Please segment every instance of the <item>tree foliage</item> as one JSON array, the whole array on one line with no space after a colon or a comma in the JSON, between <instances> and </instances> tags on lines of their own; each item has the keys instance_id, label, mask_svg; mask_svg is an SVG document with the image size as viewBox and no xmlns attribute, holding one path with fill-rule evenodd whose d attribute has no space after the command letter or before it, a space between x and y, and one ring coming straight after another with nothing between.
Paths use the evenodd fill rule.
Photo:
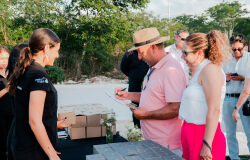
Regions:
<instances>
[{"instance_id":1,"label":"tree foliage","mask_svg":"<svg viewBox=\"0 0 250 160\"><path fill-rule=\"evenodd\" d=\"M240 33L245 35L248 40L250 40L250 17L246 17L244 18L237 18L236 21L236 25L234 29L234 34Z\"/></svg>"},{"instance_id":2,"label":"tree foliage","mask_svg":"<svg viewBox=\"0 0 250 160\"><path fill-rule=\"evenodd\" d=\"M207 9L203 14L199 16L191 15L185 15L176 17L175 20L187 26L190 32L208 32L209 30L216 29L220 30L227 34L229 38L232 34L233 34L235 30L239 30L239 27L243 21L246 22L243 16L247 14L248 10L243 8L243 4L242 4L237 1L233 1L235 2L223 2L216 5ZM247 26L246 23L244 28L248 27Z\"/></svg>"},{"instance_id":3,"label":"tree foliage","mask_svg":"<svg viewBox=\"0 0 250 160\"><path fill-rule=\"evenodd\" d=\"M182 15L184 16L179 16L175 18L176 21L181 23L186 26L187 26L190 33L201 32L205 33L207 32L212 28L209 22L208 21L208 17L204 15L199 16L189 15Z\"/></svg>"},{"instance_id":4,"label":"tree foliage","mask_svg":"<svg viewBox=\"0 0 250 160\"><path fill-rule=\"evenodd\" d=\"M149 27L157 27L162 36L169 36L172 38L164 44L169 45L173 43L175 38L174 35L179 28L187 29L191 32L207 32L212 29L216 28L231 34L232 30L235 33L243 33L249 36L249 17L243 18L241 17L248 12L246 9L242 9L242 4L236 1L231 3L225 2L210 8L200 16L188 15L179 16L171 20L166 19L159 16L155 16L151 13L147 13L143 11L144 7L148 4L149 0L32 0L2 0L0 7L0 44L6 45L10 48L21 42L27 42L31 34L35 29L43 27L51 29L56 32L62 41L60 55L56 65L62 68L65 73L66 77L80 78L82 74L91 75L101 74L110 71L115 67L119 66L119 60L124 52L133 46L132 39L132 34L137 30Z\"/></svg>"},{"instance_id":5,"label":"tree foliage","mask_svg":"<svg viewBox=\"0 0 250 160\"><path fill-rule=\"evenodd\" d=\"M237 1L235 1L230 3L228 2L224 2L217 5L208 9L207 12L208 16L213 19L212 20L213 27L221 30L225 32L229 37L232 35L234 28L237 24L236 21L237 23L236 19L239 18L248 13L247 9L243 9L241 4Z\"/></svg>"},{"instance_id":6,"label":"tree foliage","mask_svg":"<svg viewBox=\"0 0 250 160\"><path fill-rule=\"evenodd\" d=\"M32 1L28 0L4 0L0 7L1 11L0 18L0 43L11 47L21 42L28 41L28 39L33 30L42 27L50 28L56 32L62 40L60 59L58 60L57 64L63 68L67 75L80 77L83 74L96 74L112 70L117 56L123 52L128 48L128 44L131 40L131 36L134 31L132 26L132 22L128 20L130 14L132 9L140 9L146 6L149 0L83 0L36 0Z\"/></svg>"}]
</instances>

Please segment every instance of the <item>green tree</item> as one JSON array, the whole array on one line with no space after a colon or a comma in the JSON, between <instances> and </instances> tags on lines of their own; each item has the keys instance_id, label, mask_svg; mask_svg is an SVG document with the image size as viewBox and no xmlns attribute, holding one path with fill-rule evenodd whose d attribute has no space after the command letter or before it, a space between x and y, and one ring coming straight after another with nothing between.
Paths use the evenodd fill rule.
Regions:
<instances>
[{"instance_id":1,"label":"green tree","mask_svg":"<svg viewBox=\"0 0 250 160\"><path fill-rule=\"evenodd\" d=\"M181 23L186 26L187 26L187 28L190 33L201 32L205 33L209 31L210 29L211 31L211 25L208 20L208 17L204 14L200 16L188 15L179 16L173 19L176 20L176 21Z\"/></svg>"},{"instance_id":2,"label":"green tree","mask_svg":"<svg viewBox=\"0 0 250 160\"><path fill-rule=\"evenodd\" d=\"M181 23L177 21L173 20L170 20L166 18L160 18L160 16L155 16L151 13L147 13L144 11L143 11L139 13L135 13L132 17L132 20L134 28L135 31L143 28L156 27L159 31L162 36L170 36L170 40L165 42L165 45L169 45L175 42L175 34L177 30L182 29L186 29L187 27Z\"/></svg>"},{"instance_id":3,"label":"green tree","mask_svg":"<svg viewBox=\"0 0 250 160\"><path fill-rule=\"evenodd\" d=\"M238 18L236 21L237 24L234 29L234 34L241 33L245 35L248 41L250 41L250 17L246 17L244 18Z\"/></svg>"},{"instance_id":4,"label":"green tree","mask_svg":"<svg viewBox=\"0 0 250 160\"><path fill-rule=\"evenodd\" d=\"M239 18L248 13L247 9L244 9L242 4L237 1L233 1L235 2L224 2L210 8L206 11L208 16L212 19L212 24L214 28L219 29L223 31L230 37L234 31L234 29L237 24L237 18Z\"/></svg>"},{"instance_id":5,"label":"green tree","mask_svg":"<svg viewBox=\"0 0 250 160\"><path fill-rule=\"evenodd\" d=\"M26 41L27 42L33 30L42 27L46 27L55 31L62 40L61 51L60 57L56 64L62 67L66 73L66 75L79 77L83 74L98 74L103 72L112 70L117 61L117 57L128 48L128 44L131 40L131 35L133 32L132 22L128 18L132 9L140 9L146 6L149 0L87 0L74 0L70 1L66 0L36 0L32 1L28 0L2 0L0 8L0 43L8 46L12 46L18 43Z\"/></svg>"}]
</instances>

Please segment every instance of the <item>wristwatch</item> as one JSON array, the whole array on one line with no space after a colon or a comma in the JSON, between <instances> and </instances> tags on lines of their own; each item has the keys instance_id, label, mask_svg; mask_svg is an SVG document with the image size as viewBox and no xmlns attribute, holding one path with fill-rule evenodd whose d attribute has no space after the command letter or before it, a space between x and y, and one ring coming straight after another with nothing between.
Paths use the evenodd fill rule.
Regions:
<instances>
[{"instance_id":1,"label":"wristwatch","mask_svg":"<svg viewBox=\"0 0 250 160\"><path fill-rule=\"evenodd\" d=\"M236 107L235 105L234 110L237 110L237 106Z\"/></svg>"}]
</instances>

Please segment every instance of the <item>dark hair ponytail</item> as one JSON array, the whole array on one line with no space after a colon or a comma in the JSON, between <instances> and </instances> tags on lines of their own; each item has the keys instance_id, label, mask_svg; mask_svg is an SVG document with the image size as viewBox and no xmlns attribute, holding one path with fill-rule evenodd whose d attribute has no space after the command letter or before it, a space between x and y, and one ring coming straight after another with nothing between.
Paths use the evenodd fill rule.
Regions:
<instances>
[{"instance_id":1,"label":"dark hair ponytail","mask_svg":"<svg viewBox=\"0 0 250 160\"><path fill-rule=\"evenodd\" d=\"M27 67L31 65L32 61L32 57L34 56L40 51L44 49L46 45L49 45L52 49L56 44L61 42L58 36L54 32L49 29L45 28L41 28L34 31L29 40L29 47L24 48L21 52L20 54L20 58L18 63L14 70L14 73L10 76L9 83L10 84L9 93L14 96L16 88L18 84L19 79L24 73Z\"/></svg>"},{"instance_id":2,"label":"dark hair ponytail","mask_svg":"<svg viewBox=\"0 0 250 160\"><path fill-rule=\"evenodd\" d=\"M14 70L14 72L10 77L9 82L10 80L10 85L9 92L12 96L13 94L14 96L15 92L18 82L19 77L23 75L25 71L25 70L32 62L32 55L29 47L25 47L27 48L24 48L20 54L20 58L18 63Z\"/></svg>"},{"instance_id":3,"label":"dark hair ponytail","mask_svg":"<svg viewBox=\"0 0 250 160\"><path fill-rule=\"evenodd\" d=\"M8 73L7 78L7 80L9 80L11 75L13 74L15 67L16 66L17 66L20 56L20 54L25 47L28 47L28 43L21 43L17 45L11 50L8 62L8 65L6 69L6 73Z\"/></svg>"}]
</instances>

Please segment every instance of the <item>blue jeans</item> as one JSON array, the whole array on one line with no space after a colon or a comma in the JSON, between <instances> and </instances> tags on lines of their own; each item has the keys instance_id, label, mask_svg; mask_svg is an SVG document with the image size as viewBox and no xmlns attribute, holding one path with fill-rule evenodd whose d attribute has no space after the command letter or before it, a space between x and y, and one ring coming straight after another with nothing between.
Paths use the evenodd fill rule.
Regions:
<instances>
[{"instance_id":1,"label":"blue jeans","mask_svg":"<svg viewBox=\"0 0 250 160\"><path fill-rule=\"evenodd\" d=\"M238 99L239 98L226 96L224 101L223 108L223 120L225 124L226 132L227 145L228 145L230 159L233 160L240 160L239 155L238 157L239 151L238 142L236 136L236 127L237 123L232 119L232 114L234 110L234 106L235 107L238 100ZM250 122L250 116L244 116L242 110L242 106L241 109L239 111L240 116L244 130L245 134L246 134L248 143L247 143L249 151L250 151L250 126L249 128Z\"/></svg>"}]
</instances>

